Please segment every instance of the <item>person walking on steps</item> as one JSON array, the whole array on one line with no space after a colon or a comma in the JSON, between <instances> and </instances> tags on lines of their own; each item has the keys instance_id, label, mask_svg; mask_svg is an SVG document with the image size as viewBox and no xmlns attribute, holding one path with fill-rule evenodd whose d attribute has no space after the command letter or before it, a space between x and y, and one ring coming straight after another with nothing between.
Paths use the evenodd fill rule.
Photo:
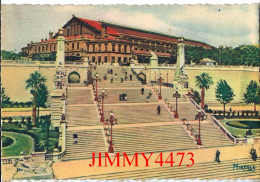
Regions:
<instances>
[{"instance_id":1,"label":"person walking on steps","mask_svg":"<svg viewBox=\"0 0 260 182\"><path fill-rule=\"evenodd\" d=\"M144 92L144 88L141 88L141 93L143 96Z\"/></svg>"},{"instance_id":2,"label":"person walking on steps","mask_svg":"<svg viewBox=\"0 0 260 182\"><path fill-rule=\"evenodd\" d=\"M220 152L217 148L215 161L218 161L216 162L220 163L220 158L219 160Z\"/></svg>"},{"instance_id":3,"label":"person walking on steps","mask_svg":"<svg viewBox=\"0 0 260 182\"><path fill-rule=\"evenodd\" d=\"M78 137L77 133L74 133L73 136L74 140L74 144L78 143L77 139Z\"/></svg>"},{"instance_id":4,"label":"person walking on steps","mask_svg":"<svg viewBox=\"0 0 260 182\"><path fill-rule=\"evenodd\" d=\"M160 105L158 105L157 110L157 114L160 115L161 108Z\"/></svg>"},{"instance_id":5,"label":"person walking on steps","mask_svg":"<svg viewBox=\"0 0 260 182\"><path fill-rule=\"evenodd\" d=\"M130 74L129 77L130 77L130 81L132 81L132 74Z\"/></svg>"}]
</instances>

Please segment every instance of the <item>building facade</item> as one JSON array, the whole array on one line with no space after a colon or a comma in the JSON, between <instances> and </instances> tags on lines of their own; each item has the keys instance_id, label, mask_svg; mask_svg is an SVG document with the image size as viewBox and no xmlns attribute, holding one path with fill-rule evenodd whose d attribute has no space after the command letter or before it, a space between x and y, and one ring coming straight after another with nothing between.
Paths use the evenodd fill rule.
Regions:
<instances>
[{"instance_id":1,"label":"building facade","mask_svg":"<svg viewBox=\"0 0 260 182\"><path fill-rule=\"evenodd\" d=\"M87 58L90 62L103 63L124 63L128 62L132 59L138 60L139 63L143 63L148 62L151 56L150 51L155 52L159 59L159 63L165 62L170 63L175 63L176 59L177 45L179 37L172 36L164 34L118 25L107 22L90 20L73 16L62 28L64 29L65 43L65 61L81 61ZM23 52L27 53L29 58L33 58L37 55L41 57L47 57L57 51L57 34L53 35L53 33L49 31L49 38L43 39L39 42L32 42L26 45L28 46L22 48ZM188 39L184 39L184 44L190 46L199 46L209 49L213 47L203 42Z\"/></svg>"}]
</instances>

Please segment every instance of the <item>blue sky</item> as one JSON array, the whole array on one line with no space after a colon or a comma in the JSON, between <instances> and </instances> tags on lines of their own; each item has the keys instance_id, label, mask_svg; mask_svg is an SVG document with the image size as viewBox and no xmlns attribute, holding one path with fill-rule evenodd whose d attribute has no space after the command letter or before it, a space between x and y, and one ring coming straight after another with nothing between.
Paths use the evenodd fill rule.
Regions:
<instances>
[{"instance_id":1,"label":"blue sky","mask_svg":"<svg viewBox=\"0 0 260 182\"><path fill-rule=\"evenodd\" d=\"M244 5L176 5L128 6L123 5L117 6L109 5L105 6L99 5L79 6L63 5L65 6L33 5L2 5L2 49L9 50L18 50L31 41L38 41L42 38L48 37L49 30L55 32L67 22L71 18L73 13L76 16L94 20L102 20L110 22L164 33L176 36L181 36L205 42L215 46L224 45L234 47L243 44L257 44L258 40L258 4Z\"/></svg>"}]
</instances>

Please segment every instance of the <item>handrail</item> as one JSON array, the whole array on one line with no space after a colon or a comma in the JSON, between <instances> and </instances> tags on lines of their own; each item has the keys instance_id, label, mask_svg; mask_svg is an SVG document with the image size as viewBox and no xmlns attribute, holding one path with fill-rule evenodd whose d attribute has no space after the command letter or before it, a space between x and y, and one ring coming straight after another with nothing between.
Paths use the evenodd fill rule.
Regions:
<instances>
[{"instance_id":1,"label":"handrail","mask_svg":"<svg viewBox=\"0 0 260 182\"><path fill-rule=\"evenodd\" d=\"M214 116L211 116L211 118L213 121L218 127L230 140L236 144L237 143L237 139L221 124ZM188 98L191 102L196 108L196 109L201 110L201 111L205 116L206 114L206 113L193 99L188 97Z\"/></svg>"}]
</instances>

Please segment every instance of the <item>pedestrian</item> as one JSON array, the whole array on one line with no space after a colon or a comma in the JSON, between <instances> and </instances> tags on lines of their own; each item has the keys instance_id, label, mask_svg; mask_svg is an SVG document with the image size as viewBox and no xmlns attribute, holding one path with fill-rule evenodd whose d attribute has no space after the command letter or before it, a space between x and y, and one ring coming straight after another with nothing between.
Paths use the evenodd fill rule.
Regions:
<instances>
[{"instance_id":1,"label":"pedestrian","mask_svg":"<svg viewBox=\"0 0 260 182\"><path fill-rule=\"evenodd\" d=\"M124 96L124 100L127 101L127 93L125 91Z\"/></svg>"},{"instance_id":2,"label":"pedestrian","mask_svg":"<svg viewBox=\"0 0 260 182\"><path fill-rule=\"evenodd\" d=\"M127 79L127 74L125 77L125 82Z\"/></svg>"},{"instance_id":3,"label":"pedestrian","mask_svg":"<svg viewBox=\"0 0 260 182\"><path fill-rule=\"evenodd\" d=\"M130 81L132 81L132 74L130 74Z\"/></svg>"},{"instance_id":4,"label":"pedestrian","mask_svg":"<svg viewBox=\"0 0 260 182\"><path fill-rule=\"evenodd\" d=\"M113 74L113 69L112 70L111 68L110 73Z\"/></svg>"},{"instance_id":5,"label":"pedestrian","mask_svg":"<svg viewBox=\"0 0 260 182\"><path fill-rule=\"evenodd\" d=\"M123 83L123 78L121 76L121 83Z\"/></svg>"},{"instance_id":6,"label":"pedestrian","mask_svg":"<svg viewBox=\"0 0 260 182\"><path fill-rule=\"evenodd\" d=\"M108 75L110 73L110 69L108 67L107 71Z\"/></svg>"},{"instance_id":7,"label":"pedestrian","mask_svg":"<svg viewBox=\"0 0 260 182\"><path fill-rule=\"evenodd\" d=\"M144 88L141 88L141 93L143 96L144 92Z\"/></svg>"},{"instance_id":8,"label":"pedestrian","mask_svg":"<svg viewBox=\"0 0 260 182\"><path fill-rule=\"evenodd\" d=\"M158 105L157 110L157 114L160 115L161 108L160 105Z\"/></svg>"},{"instance_id":9,"label":"pedestrian","mask_svg":"<svg viewBox=\"0 0 260 182\"><path fill-rule=\"evenodd\" d=\"M125 70L125 75L127 75L127 72Z\"/></svg>"},{"instance_id":10,"label":"pedestrian","mask_svg":"<svg viewBox=\"0 0 260 182\"><path fill-rule=\"evenodd\" d=\"M229 112L232 112L232 108L231 109L230 107Z\"/></svg>"},{"instance_id":11,"label":"pedestrian","mask_svg":"<svg viewBox=\"0 0 260 182\"><path fill-rule=\"evenodd\" d=\"M149 103L150 95L147 95L146 99L147 103L148 101Z\"/></svg>"},{"instance_id":12,"label":"pedestrian","mask_svg":"<svg viewBox=\"0 0 260 182\"><path fill-rule=\"evenodd\" d=\"M113 77L111 77L111 83L113 83Z\"/></svg>"},{"instance_id":13,"label":"pedestrian","mask_svg":"<svg viewBox=\"0 0 260 182\"><path fill-rule=\"evenodd\" d=\"M218 161L216 162L220 163L220 158L219 160L220 152L217 148L215 161Z\"/></svg>"},{"instance_id":14,"label":"pedestrian","mask_svg":"<svg viewBox=\"0 0 260 182\"><path fill-rule=\"evenodd\" d=\"M125 93L122 93L122 99L124 102L125 98Z\"/></svg>"},{"instance_id":15,"label":"pedestrian","mask_svg":"<svg viewBox=\"0 0 260 182\"><path fill-rule=\"evenodd\" d=\"M119 100L122 101L122 94L119 94Z\"/></svg>"},{"instance_id":16,"label":"pedestrian","mask_svg":"<svg viewBox=\"0 0 260 182\"><path fill-rule=\"evenodd\" d=\"M74 144L78 143L77 139L78 137L77 133L74 133L73 136L74 140Z\"/></svg>"},{"instance_id":17,"label":"pedestrian","mask_svg":"<svg viewBox=\"0 0 260 182\"><path fill-rule=\"evenodd\" d=\"M150 98L152 96L152 92L150 90L149 94Z\"/></svg>"},{"instance_id":18,"label":"pedestrian","mask_svg":"<svg viewBox=\"0 0 260 182\"><path fill-rule=\"evenodd\" d=\"M253 145L250 151L251 156L254 161L258 160L257 159L257 157L256 148L255 150Z\"/></svg>"}]
</instances>

